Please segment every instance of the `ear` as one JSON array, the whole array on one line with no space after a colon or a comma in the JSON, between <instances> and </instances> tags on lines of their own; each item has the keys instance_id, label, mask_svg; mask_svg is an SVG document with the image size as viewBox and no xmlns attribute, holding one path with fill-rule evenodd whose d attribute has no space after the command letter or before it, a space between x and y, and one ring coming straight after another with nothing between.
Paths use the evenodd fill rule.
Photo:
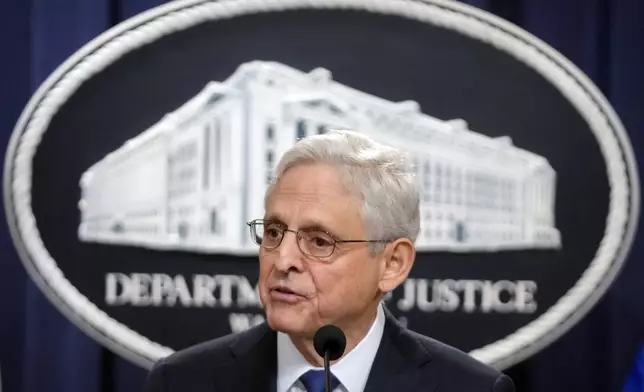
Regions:
<instances>
[{"instance_id":1,"label":"ear","mask_svg":"<svg viewBox=\"0 0 644 392\"><path fill-rule=\"evenodd\" d=\"M386 293L392 291L405 281L413 265L415 258L415 248L413 244L409 239L401 238L387 245L386 249L383 253L382 267L383 267L379 284L379 288L382 293Z\"/></svg>"}]
</instances>

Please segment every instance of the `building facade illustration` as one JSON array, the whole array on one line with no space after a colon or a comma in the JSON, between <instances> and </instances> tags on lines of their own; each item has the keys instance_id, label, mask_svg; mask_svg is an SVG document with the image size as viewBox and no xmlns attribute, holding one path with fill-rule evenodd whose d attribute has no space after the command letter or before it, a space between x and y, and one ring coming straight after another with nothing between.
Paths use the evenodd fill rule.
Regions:
<instances>
[{"instance_id":1,"label":"building facade illustration","mask_svg":"<svg viewBox=\"0 0 644 392\"><path fill-rule=\"evenodd\" d=\"M187 102L89 168L81 177L80 223L78 233L81 241L131 245L151 248L215 253L254 254L258 248L251 240L246 222L264 216L263 196L280 156L300 138L338 128L351 129L368 135L381 142L405 150L412 161L421 194L421 232L416 243L419 251L445 251L462 252L561 247L561 238L555 224L556 173L545 158L514 146L508 137L492 138L473 132L464 120L439 120L421 112L418 103L411 101L393 102L351 88L333 80L329 71L321 68L305 73L280 63L255 61L241 65L225 82L212 82Z\"/></svg>"}]
</instances>

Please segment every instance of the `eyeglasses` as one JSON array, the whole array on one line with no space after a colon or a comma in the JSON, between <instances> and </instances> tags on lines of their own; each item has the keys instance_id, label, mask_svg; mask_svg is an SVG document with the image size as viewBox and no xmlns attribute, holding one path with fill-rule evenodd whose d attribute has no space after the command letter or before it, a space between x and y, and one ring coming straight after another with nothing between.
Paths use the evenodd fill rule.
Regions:
<instances>
[{"instance_id":1,"label":"eyeglasses","mask_svg":"<svg viewBox=\"0 0 644 392\"><path fill-rule=\"evenodd\" d=\"M305 254L318 258L328 257L334 253L337 243L387 243L387 240L339 240L329 233L318 229L303 229L296 231L290 230L282 223L257 219L247 223L250 228L251 237L255 243L269 250L276 249L281 243L287 231L296 234L297 242L299 249Z\"/></svg>"}]
</instances>

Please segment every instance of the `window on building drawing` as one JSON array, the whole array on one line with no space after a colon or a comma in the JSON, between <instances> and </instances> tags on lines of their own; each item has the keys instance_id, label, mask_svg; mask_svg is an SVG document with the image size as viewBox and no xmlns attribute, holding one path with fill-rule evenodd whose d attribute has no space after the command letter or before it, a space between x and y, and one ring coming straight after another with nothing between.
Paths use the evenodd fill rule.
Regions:
<instances>
[{"instance_id":1,"label":"window on building drawing","mask_svg":"<svg viewBox=\"0 0 644 392\"><path fill-rule=\"evenodd\" d=\"M209 188L209 184L210 170L209 172L210 164L210 154L211 150L210 147L210 143L211 129L210 124L206 124L204 128L204 150L203 159L202 166L203 164L202 171L202 176L203 188L207 190Z\"/></svg>"},{"instance_id":2,"label":"window on building drawing","mask_svg":"<svg viewBox=\"0 0 644 392\"><path fill-rule=\"evenodd\" d=\"M306 124L304 120L298 120L297 125L297 140L302 139L306 137Z\"/></svg>"},{"instance_id":3,"label":"window on building drawing","mask_svg":"<svg viewBox=\"0 0 644 392\"><path fill-rule=\"evenodd\" d=\"M431 185L431 174L430 165L429 161L425 161L424 165L423 176L424 183L424 187L429 188Z\"/></svg>"},{"instance_id":4,"label":"window on building drawing","mask_svg":"<svg viewBox=\"0 0 644 392\"><path fill-rule=\"evenodd\" d=\"M217 211L213 209L210 213L210 232L213 233L217 233L218 224L217 215Z\"/></svg>"},{"instance_id":5,"label":"window on building drawing","mask_svg":"<svg viewBox=\"0 0 644 392\"><path fill-rule=\"evenodd\" d=\"M266 130L266 137L268 141L270 141L274 140L274 128L273 124L268 124Z\"/></svg>"}]
</instances>

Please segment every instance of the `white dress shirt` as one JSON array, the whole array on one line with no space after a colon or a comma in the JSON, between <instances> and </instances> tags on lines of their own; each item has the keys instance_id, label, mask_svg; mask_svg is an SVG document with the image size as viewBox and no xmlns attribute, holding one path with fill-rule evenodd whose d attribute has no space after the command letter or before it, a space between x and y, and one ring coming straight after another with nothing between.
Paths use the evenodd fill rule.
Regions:
<instances>
[{"instance_id":1,"label":"white dress shirt","mask_svg":"<svg viewBox=\"0 0 644 392\"><path fill-rule=\"evenodd\" d=\"M333 392L363 392L376 354L380 344L384 329L385 321L384 311L381 304L377 311L377 315L375 320L365 337L354 348L338 361L330 366L330 370L341 383ZM312 366L301 354L286 334L278 332L277 348L278 356L278 367L277 392L307 392L299 378L309 370L323 370L323 368Z\"/></svg>"}]
</instances>

